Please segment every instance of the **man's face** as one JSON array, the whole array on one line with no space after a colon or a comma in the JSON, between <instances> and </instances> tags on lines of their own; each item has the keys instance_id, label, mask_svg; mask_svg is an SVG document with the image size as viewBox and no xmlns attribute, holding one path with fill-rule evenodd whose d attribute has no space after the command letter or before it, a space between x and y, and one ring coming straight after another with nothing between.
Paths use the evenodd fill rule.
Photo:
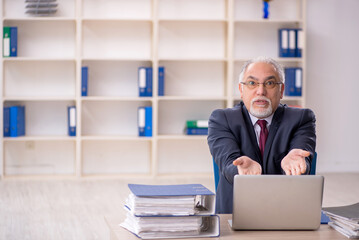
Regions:
<instances>
[{"instance_id":1,"label":"man's face","mask_svg":"<svg viewBox=\"0 0 359 240\"><path fill-rule=\"evenodd\" d=\"M246 107L250 112L254 116L261 119L269 116L274 113L278 106L281 98L283 97L284 88L284 84L277 84L274 88L270 89L262 84L252 89L247 85L240 84L239 89L243 101ZM244 73L243 82L247 83L250 82L260 83L264 83L268 81L280 82L279 76L272 65L267 63L261 62L257 62L249 65Z\"/></svg>"}]
</instances>

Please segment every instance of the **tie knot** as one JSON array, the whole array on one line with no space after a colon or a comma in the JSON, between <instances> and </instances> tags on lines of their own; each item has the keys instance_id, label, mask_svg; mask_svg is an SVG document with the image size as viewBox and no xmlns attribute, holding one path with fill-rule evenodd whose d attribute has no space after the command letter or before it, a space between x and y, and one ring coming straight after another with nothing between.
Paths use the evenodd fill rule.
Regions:
<instances>
[{"instance_id":1,"label":"tie knot","mask_svg":"<svg viewBox=\"0 0 359 240\"><path fill-rule=\"evenodd\" d=\"M267 123L267 121L265 120L258 120L257 123L261 128L262 129L266 127Z\"/></svg>"}]
</instances>

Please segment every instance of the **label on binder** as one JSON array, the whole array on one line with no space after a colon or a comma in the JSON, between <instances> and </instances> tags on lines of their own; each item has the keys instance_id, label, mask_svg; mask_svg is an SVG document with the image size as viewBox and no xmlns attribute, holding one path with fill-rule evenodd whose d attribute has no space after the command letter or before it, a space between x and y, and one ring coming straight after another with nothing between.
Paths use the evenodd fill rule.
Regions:
<instances>
[{"instance_id":1,"label":"label on binder","mask_svg":"<svg viewBox=\"0 0 359 240\"><path fill-rule=\"evenodd\" d=\"M302 70L300 69L296 69L295 76L295 87L297 88L301 88L302 86Z\"/></svg>"}]
</instances>

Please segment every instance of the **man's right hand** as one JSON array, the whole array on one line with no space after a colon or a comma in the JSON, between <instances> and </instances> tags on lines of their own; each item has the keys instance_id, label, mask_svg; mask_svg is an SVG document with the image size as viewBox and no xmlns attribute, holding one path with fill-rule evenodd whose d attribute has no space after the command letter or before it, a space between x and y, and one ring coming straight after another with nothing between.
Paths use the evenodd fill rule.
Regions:
<instances>
[{"instance_id":1,"label":"man's right hand","mask_svg":"<svg viewBox=\"0 0 359 240\"><path fill-rule=\"evenodd\" d=\"M261 165L257 162L246 156L242 156L233 161L233 165L236 165L238 170L238 174L241 175L261 175L262 171Z\"/></svg>"}]
</instances>

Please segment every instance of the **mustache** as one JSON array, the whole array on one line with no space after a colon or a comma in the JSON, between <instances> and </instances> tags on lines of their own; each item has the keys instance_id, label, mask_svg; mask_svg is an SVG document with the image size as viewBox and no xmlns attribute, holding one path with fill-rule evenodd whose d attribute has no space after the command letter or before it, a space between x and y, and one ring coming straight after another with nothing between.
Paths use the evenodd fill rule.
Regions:
<instances>
[{"instance_id":1,"label":"mustache","mask_svg":"<svg viewBox=\"0 0 359 240\"><path fill-rule=\"evenodd\" d=\"M252 104L256 101L266 101L269 105L270 103L270 99L266 97L262 96L260 97L256 97L251 100L251 104Z\"/></svg>"}]
</instances>

